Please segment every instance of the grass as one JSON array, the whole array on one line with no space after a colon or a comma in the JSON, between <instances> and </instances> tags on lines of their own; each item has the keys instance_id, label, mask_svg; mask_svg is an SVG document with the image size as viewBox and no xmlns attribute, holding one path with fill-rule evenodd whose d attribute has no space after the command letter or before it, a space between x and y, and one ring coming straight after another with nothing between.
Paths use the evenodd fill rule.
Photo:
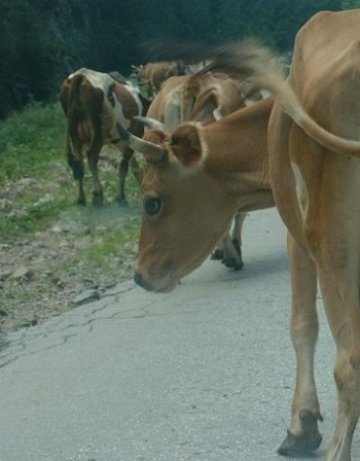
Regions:
<instances>
[{"instance_id":1,"label":"grass","mask_svg":"<svg viewBox=\"0 0 360 461\"><path fill-rule=\"evenodd\" d=\"M33 103L21 111L11 114L6 120L0 121L0 243L15 244L24 240L30 240L36 232L49 230L58 222L70 224L77 233L89 234L93 237L91 247L73 255L72 265L86 264L90 267L102 266L105 270L108 261L116 255L120 263L128 258L129 248L133 248L138 236L137 185L132 176L128 177L126 187L130 208L126 211L120 210L117 206L107 203L102 210L94 210L91 205L80 209L74 205L77 193L77 187L67 166L64 154L65 119L59 104L44 104ZM106 199L111 203L116 193L117 173L115 167L109 165L100 172ZM85 180L85 189L90 203L91 180L87 169ZM62 269L66 270L66 263Z\"/></svg>"},{"instance_id":2,"label":"grass","mask_svg":"<svg viewBox=\"0 0 360 461\"><path fill-rule=\"evenodd\" d=\"M64 123L64 117L58 104L51 104L45 105L33 103L21 111L12 113L5 121L0 122L0 185L9 180L19 179L23 177L33 177L37 178L45 176L47 173L49 165L56 164L59 158L59 151L63 150L65 124Z\"/></svg>"},{"instance_id":3,"label":"grass","mask_svg":"<svg viewBox=\"0 0 360 461\"><path fill-rule=\"evenodd\" d=\"M90 232L91 244L85 248L78 251L73 257L66 261L66 265L75 268L83 267L86 263L86 273L88 277L94 278L99 271L104 275L112 278L117 272L131 267L136 253L136 245L135 243L138 239L138 230L137 219L135 216L133 220L129 219L125 224L118 223L114 225L107 227L105 231L103 227L95 228Z\"/></svg>"}]
</instances>

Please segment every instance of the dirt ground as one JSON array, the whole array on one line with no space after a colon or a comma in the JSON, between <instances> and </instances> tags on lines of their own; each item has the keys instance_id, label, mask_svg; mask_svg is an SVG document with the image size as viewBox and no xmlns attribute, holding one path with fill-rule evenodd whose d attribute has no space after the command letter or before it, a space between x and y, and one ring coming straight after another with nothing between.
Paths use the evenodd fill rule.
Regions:
<instances>
[{"instance_id":1,"label":"dirt ground","mask_svg":"<svg viewBox=\"0 0 360 461\"><path fill-rule=\"evenodd\" d=\"M103 243L105 234L114 233L117 226L121 226L122 220L126 226L138 227L138 215L134 209L122 212L116 203L108 205L100 212L91 210L91 205L86 211L72 205L71 211L65 210L48 229L28 234L22 239L9 242L0 238L0 347L6 343L7 332L23 327L30 327L39 323L52 316L60 314L79 305L90 302L99 297L110 287L132 277L137 250L136 239L129 238L120 248L116 248L116 234L110 234L113 239L110 243L115 246L108 251L108 242ZM21 180L17 183L9 185L8 190L2 190L0 196L0 219L7 213L23 213L27 211L13 204L13 198L20 190L35 187L31 180ZM57 189L61 190L65 187L74 188L71 176L66 172L65 176L60 176L57 184L52 183L50 191L43 193L41 200L51 200ZM90 251L94 246L109 252L95 256L102 258L103 262L98 265L93 261L86 261L86 251ZM42 184L44 191L48 189L46 185Z\"/></svg>"}]
</instances>

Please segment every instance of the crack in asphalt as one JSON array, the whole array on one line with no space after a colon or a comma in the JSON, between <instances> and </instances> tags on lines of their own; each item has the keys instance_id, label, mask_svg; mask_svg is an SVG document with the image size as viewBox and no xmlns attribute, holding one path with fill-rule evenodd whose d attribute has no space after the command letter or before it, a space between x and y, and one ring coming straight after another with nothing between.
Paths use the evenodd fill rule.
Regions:
<instances>
[{"instance_id":1,"label":"crack in asphalt","mask_svg":"<svg viewBox=\"0 0 360 461\"><path fill-rule=\"evenodd\" d=\"M139 311L131 315L131 309L113 313L108 315L98 316L97 315L120 301L121 294L131 291L136 287L129 287L117 291L104 294L98 302L102 305L80 315L85 320L78 322L70 323L65 326L58 325L63 323L66 317L66 313L62 316L56 317L57 321L55 319L50 319L50 325L43 324L38 326L33 329L26 329L20 333L15 331L15 335L20 334L19 339L9 339L0 352L0 369L14 362L21 357L31 356L63 346L68 343L71 339L77 336L78 332L69 333L69 330L74 329L82 330L87 327L87 334L94 330L94 325L100 321L106 321L115 319L124 321L131 320L138 320L146 318L162 317L165 314L157 313L150 313L149 310L153 305L157 303L157 300L152 301L141 307ZM62 336L55 343L29 351L29 347L37 340L50 337L55 334L59 334ZM34 332L35 328L46 331ZM107 300L104 303L104 298L112 298Z\"/></svg>"}]
</instances>

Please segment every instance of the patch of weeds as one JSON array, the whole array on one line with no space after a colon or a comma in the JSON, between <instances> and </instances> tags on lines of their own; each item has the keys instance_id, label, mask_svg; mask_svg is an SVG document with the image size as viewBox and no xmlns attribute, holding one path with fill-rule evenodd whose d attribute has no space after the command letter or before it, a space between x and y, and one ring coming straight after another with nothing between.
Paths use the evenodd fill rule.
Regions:
<instances>
[{"instance_id":1,"label":"patch of weeds","mask_svg":"<svg viewBox=\"0 0 360 461\"><path fill-rule=\"evenodd\" d=\"M6 180L11 180L18 179L22 177L37 177L48 174L48 163L59 158L63 149L64 141L65 122L64 117L58 104L44 105L34 103L23 110L12 114L5 120L0 122L0 185Z\"/></svg>"},{"instance_id":2,"label":"patch of weeds","mask_svg":"<svg viewBox=\"0 0 360 461\"><path fill-rule=\"evenodd\" d=\"M139 230L138 220L135 218L129 222L112 226L96 228L90 229L91 244L80 250L62 265L62 270L67 270L68 268L72 271L84 270L90 276L100 272L104 274L114 275L114 270L121 270L133 261L136 255Z\"/></svg>"},{"instance_id":3,"label":"patch of weeds","mask_svg":"<svg viewBox=\"0 0 360 461\"><path fill-rule=\"evenodd\" d=\"M4 302L3 308L11 313L12 311L12 306L15 302L17 304L15 305L29 303L34 304L39 301L43 298L44 294L50 294L56 290L50 285L37 285L35 290L34 286L28 282L23 282L19 283L13 282L15 283L9 284ZM31 298L29 298L29 294L31 294Z\"/></svg>"},{"instance_id":4,"label":"patch of weeds","mask_svg":"<svg viewBox=\"0 0 360 461\"><path fill-rule=\"evenodd\" d=\"M68 198L66 197L57 197L47 200L35 202L26 207L11 212L11 213L2 215L0 222L0 237L3 242L13 242L17 239L26 237L35 232L43 230L49 227L55 222L62 212L64 208L69 205Z\"/></svg>"}]
</instances>

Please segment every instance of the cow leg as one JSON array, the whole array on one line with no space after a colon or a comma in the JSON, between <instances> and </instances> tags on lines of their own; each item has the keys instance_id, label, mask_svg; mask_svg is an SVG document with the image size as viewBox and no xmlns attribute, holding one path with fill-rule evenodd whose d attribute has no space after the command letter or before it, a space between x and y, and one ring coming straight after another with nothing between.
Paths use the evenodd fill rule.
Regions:
<instances>
[{"instance_id":1,"label":"cow leg","mask_svg":"<svg viewBox=\"0 0 360 461\"><path fill-rule=\"evenodd\" d=\"M359 345L360 331L359 278L357 262L351 261L350 254L345 265L347 269L341 269L328 262L324 270L318 270L320 283L324 299L328 319L337 347L337 354L334 375L337 388L337 395L338 401L336 426L326 459L328 461L351 461L351 448L354 431L356 427L360 412L360 349ZM337 269L329 273L329 267L334 267ZM357 244L350 244L350 248L355 248Z\"/></svg>"},{"instance_id":2,"label":"cow leg","mask_svg":"<svg viewBox=\"0 0 360 461\"><path fill-rule=\"evenodd\" d=\"M287 437L277 451L282 455L301 455L317 449L322 439L318 429L318 420L322 420L316 389L314 374L314 355L318 332L318 321L316 309L316 293L317 281L315 265L308 255L290 235L288 241L288 252L291 271L292 291L292 301L291 336L296 355L296 383L292 406L292 415Z\"/></svg>"},{"instance_id":3,"label":"cow leg","mask_svg":"<svg viewBox=\"0 0 360 461\"><path fill-rule=\"evenodd\" d=\"M122 156L119 167L119 178L118 191L117 200L120 206L127 206L127 202L125 194L125 182L127 175L130 161L133 155L133 151L130 147L125 147L122 153Z\"/></svg>"},{"instance_id":4,"label":"cow leg","mask_svg":"<svg viewBox=\"0 0 360 461\"><path fill-rule=\"evenodd\" d=\"M232 268L236 270L240 270L243 266L241 247L241 236L242 226L246 216L246 213L236 213L233 219L232 228L230 232L223 240L223 252L222 263L227 267Z\"/></svg>"},{"instance_id":5,"label":"cow leg","mask_svg":"<svg viewBox=\"0 0 360 461\"><path fill-rule=\"evenodd\" d=\"M72 154L70 148L68 148L67 153L67 162L72 171L74 179L78 182L78 197L76 203L79 205L86 206L86 201L85 194L83 185L84 171L84 162L82 158L80 160L75 158Z\"/></svg>"},{"instance_id":6,"label":"cow leg","mask_svg":"<svg viewBox=\"0 0 360 461\"><path fill-rule=\"evenodd\" d=\"M241 232L243 223L247 213L237 213L234 217L231 225L225 235L214 250L211 255L211 260L221 260L224 265L229 268L232 268L236 270L240 270L243 266L241 247Z\"/></svg>"},{"instance_id":7,"label":"cow leg","mask_svg":"<svg viewBox=\"0 0 360 461\"><path fill-rule=\"evenodd\" d=\"M134 153L131 155L130 162L130 166L133 174L138 184L140 185L142 180L143 175L143 171L136 158L136 154L135 156Z\"/></svg>"},{"instance_id":8,"label":"cow leg","mask_svg":"<svg viewBox=\"0 0 360 461\"><path fill-rule=\"evenodd\" d=\"M98 174L98 162L99 158L100 148L94 147L87 153L89 168L92 176L93 182L92 203L94 207L100 207L103 203L103 190Z\"/></svg>"},{"instance_id":9,"label":"cow leg","mask_svg":"<svg viewBox=\"0 0 360 461\"><path fill-rule=\"evenodd\" d=\"M232 222L227 229L224 235L217 245L213 251L211 255L211 259L214 260L218 260L222 261L224 257L224 254L225 248L231 239L230 234Z\"/></svg>"}]
</instances>

